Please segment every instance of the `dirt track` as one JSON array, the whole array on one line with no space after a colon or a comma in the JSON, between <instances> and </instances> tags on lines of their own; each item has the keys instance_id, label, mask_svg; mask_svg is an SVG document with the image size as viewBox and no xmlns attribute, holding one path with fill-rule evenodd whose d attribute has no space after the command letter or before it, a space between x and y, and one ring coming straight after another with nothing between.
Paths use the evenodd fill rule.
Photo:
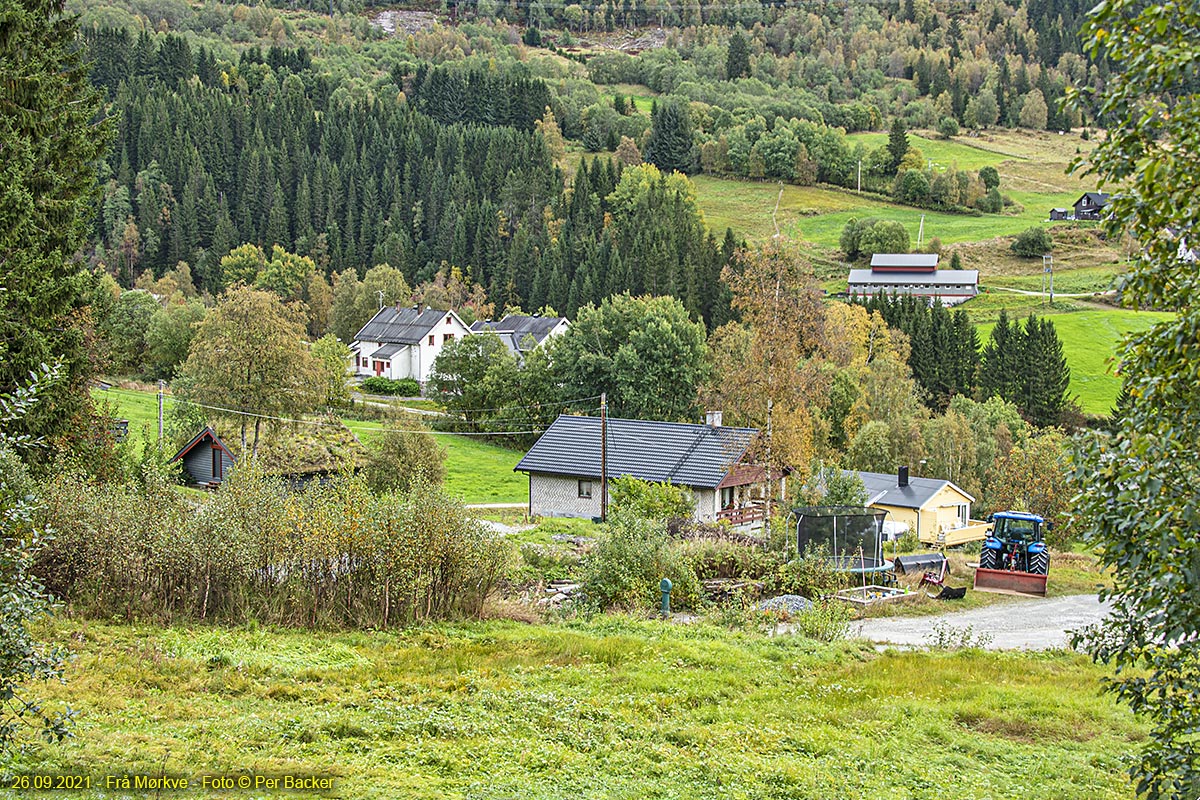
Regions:
<instances>
[{"instance_id":1,"label":"dirt track","mask_svg":"<svg viewBox=\"0 0 1200 800\"><path fill-rule=\"evenodd\" d=\"M1100 603L1095 595L1073 595L1050 599L1021 599L984 608L925 617L868 619L852 625L851 634L879 643L907 646L928 646L934 625L940 622L959 630L971 627L973 634L991 634L992 641L984 645L988 649L1002 650L1015 649L1039 650L1069 647L1069 632L1098 622L1107 614L1109 606Z\"/></svg>"}]
</instances>

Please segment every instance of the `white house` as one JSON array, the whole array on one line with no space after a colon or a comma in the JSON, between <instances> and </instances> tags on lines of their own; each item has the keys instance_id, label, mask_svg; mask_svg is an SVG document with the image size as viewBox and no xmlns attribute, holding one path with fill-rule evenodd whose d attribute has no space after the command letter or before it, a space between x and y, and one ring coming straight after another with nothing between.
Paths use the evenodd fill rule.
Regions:
<instances>
[{"instance_id":1,"label":"white house","mask_svg":"<svg viewBox=\"0 0 1200 800\"><path fill-rule=\"evenodd\" d=\"M520 358L527 352L539 346L550 337L560 335L570 326L566 317L545 317L538 315L522 315L510 314L498 321L476 321L471 327L471 332L478 333L490 331L498 335L512 354Z\"/></svg>"},{"instance_id":2,"label":"white house","mask_svg":"<svg viewBox=\"0 0 1200 800\"><path fill-rule=\"evenodd\" d=\"M931 303L939 298L943 305L952 305L966 301L978 294L978 270L945 270L937 268L938 258L937 254L874 254L870 269L851 269L848 278L848 295L865 298L879 294L894 296L907 294L924 297Z\"/></svg>"},{"instance_id":3,"label":"white house","mask_svg":"<svg viewBox=\"0 0 1200 800\"><path fill-rule=\"evenodd\" d=\"M423 384L426 382L434 361L446 343L470 334L470 329L453 310L422 309L418 306L402 307L398 304L382 308L356 335L351 347L356 376L379 376L394 379L412 378Z\"/></svg>"}]
</instances>

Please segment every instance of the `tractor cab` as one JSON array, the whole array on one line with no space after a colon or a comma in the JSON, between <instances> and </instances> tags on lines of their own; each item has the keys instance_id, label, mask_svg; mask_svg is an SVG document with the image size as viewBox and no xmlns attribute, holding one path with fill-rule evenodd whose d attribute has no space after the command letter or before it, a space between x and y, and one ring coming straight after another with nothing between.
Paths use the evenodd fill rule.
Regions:
<instances>
[{"instance_id":1,"label":"tractor cab","mask_svg":"<svg viewBox=\"0 0 1200 800\"><path fill-rule=\"evenodd\" d=\"M991 519L992 527L988 532L988 538L1010 543L1029 545L1044 542L1044 530L1048 525L1041 516L1020 512L1000 512L993 515Z\"/></svg>"},{"instance_id":2,"label":"tractor cab","mask_svg":"<svg viewBox=\"0 0 1200 800\"><path fill-rule=\"evenodd\" d=\"M1013 592L1045 596L1050 557L1043 538L1050 525L1041 516L1025 512L1005 511L996 513L989 519L992 524L982 548L975 578L975 588L986 591Z\"/></svg>"}]
</instances>

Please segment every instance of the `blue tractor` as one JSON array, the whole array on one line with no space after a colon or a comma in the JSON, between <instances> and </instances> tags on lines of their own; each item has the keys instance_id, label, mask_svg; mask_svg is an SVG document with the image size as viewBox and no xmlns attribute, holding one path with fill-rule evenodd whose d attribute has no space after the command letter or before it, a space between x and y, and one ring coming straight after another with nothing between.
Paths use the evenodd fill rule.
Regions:
<instances>
[{"instance_id":1,"label":"blue tractor","mask_svg":"<svg viewBox=\"0 0 1200 800\"><path fill-rule=\"evenodd\" d=\"M1050 526L1041 516L1024 512L1006 511L995 513L990 519L992 526L989 530L980 555L979 567L976 571L974 587L979 590L1045 595L1050 558L1043 536Z\"/></svg>"}]
</instances>

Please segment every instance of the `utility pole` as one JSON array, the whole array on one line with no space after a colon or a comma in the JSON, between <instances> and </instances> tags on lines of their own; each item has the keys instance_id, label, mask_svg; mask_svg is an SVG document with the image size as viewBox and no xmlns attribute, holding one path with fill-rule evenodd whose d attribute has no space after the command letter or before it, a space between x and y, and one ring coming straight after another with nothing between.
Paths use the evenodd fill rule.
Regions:
<instances>
[{"instance_id":1,"label":"utility pole","mask_svg":"<svg viewBox=\"0 0 1200 800\"><path fill-rule=\"evenodd\" d=\"M861 194L861 184L862 162L861 157L858 161L857 178L857 191Z\"/></svg>"},{"instance_id":2,"label":"utility pole","mask_svg":"<svg viewBox=\"0 0 1200 800\"><path fill-rule=\"evenodd\" d=\"M1043 257L1043 295L1046 291L1047 275L1049 282L1049 303L1052 307L1053 301L1053 268L1052 255L1046 253Z\"/></svg>"},{"instance_id":3,"label":"utility pole","mask_svg":"<svg viewBox=\"0 0 1200 800\"><path fill-rule=\"evenodd\" d=\"M922 214L920 220L917 242L918 249L921 245L923 240L923 230L925 218L925 214Z\"/></svg>"},{"instance_id":4,"label":"utility pole","mask_svg":"<svg viewBox=\"0 0 1200 800\"><path fill-rule=\"evenodd\" d=\"M600 518L602 522L606 521L608 496L607 489L607 442L606 393L602 391L600 408L601 416L601 510Z\"/></svg>"},{"instance_id":5,"label":"utility pole","mask_svg":"<svg viewBox=\"0 0 1200 800\"><path fill-rule=\"evenodd\" d=\"M771 504L773 492L771 465L773 457L772 450L772 432L773 398L768 397L767 402L767 447L766 480L766 500L764 526L765 539L769 539L771 519Z\"/></svg>"},{"instance_id":6,"label":"utility pole","mask_svg":"<svg viewBox=\"0 0 1200 800\"><path fill-rule=\"evenodd\" d=\"M158 380L158 394L157 398L158 412L158 439L161 441L163 437L164 417L163 418L164 400L164 380Z\"/></svg>"}]
</instances>

